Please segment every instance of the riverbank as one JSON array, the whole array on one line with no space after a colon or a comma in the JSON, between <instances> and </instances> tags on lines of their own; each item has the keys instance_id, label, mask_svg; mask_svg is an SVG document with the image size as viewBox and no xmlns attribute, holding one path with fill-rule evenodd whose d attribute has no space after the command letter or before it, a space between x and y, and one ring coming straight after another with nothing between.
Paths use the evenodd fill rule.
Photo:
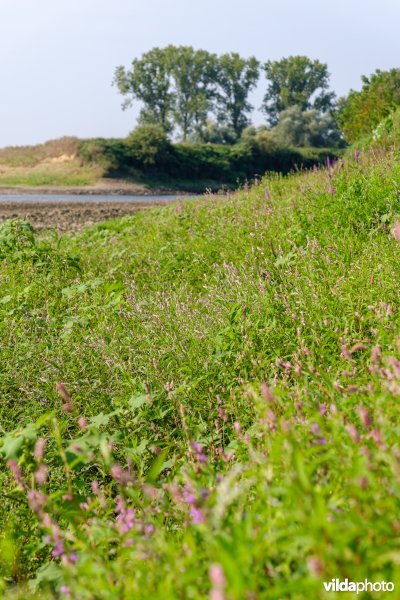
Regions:
<instances>
[{"instance_id":1,"label":"riverbank","mask_svg":"<svg viewBox=\"0 0 400 600\"><path fill-rule=\"evenodd\" d=\"M24 219L37 229L56 229L60 231L76 231L88 226L111 219L126 216L156 206L163 206L170 201L161 199L141 201L96 201L62 200L20 201L4 200L0 199L0 223L10 219Z\"/></svg>"},{"instance_id":2,"label":"riverbank","mask_svg":"<svg viewBox=\"0 0 400 600\"><path fill-rule=\"evenodd\" d=\"M104 179L92 185L45 185L39 186L15 185L0 185L0 197L12 195L42 195L46 196L55 195L74 195L78 196L85 195L131 196L158 196L183 195L188 192L178 189L160 186L150 187L141 183L134 183L123 180Z\"/></svg>"}]
</instances>

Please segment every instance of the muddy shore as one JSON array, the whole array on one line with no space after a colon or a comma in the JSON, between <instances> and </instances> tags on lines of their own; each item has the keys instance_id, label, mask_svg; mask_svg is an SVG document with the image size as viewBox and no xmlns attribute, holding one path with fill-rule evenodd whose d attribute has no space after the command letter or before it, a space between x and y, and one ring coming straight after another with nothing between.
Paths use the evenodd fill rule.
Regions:
<instances>
[{"instance_id":1,"label":"muddy shore","mask_svg":"<svg viewBox=\"0 0 400 600\"><path fill-rule=\"evenodd\" d=\"M0 199L0 222L10 219L19 218L28 220L34 228L47 229L54 228L60 231L78 230L96 223L132 214L139 210L146 210L153 206L163 206L169 202L165 200L149 200L141 202L121 201L81 201L77 200L37 201L20 201L4 200ZM16 193L15 188L12 193Z\"/></svg>"},{"instance_id":2,"label":"muddy shore","mask_svg":"<svg viewBox=\"0 0 400 600\"><path fill-rule=\"evenodd\" d=\"M87 186L8 186L0 185L0 200L3 195L56 195L99 195L122 196L139 196L186 195L189 193L177 190L164 188L150 188L138 183L132 183L121 180L111 180L103 179L95 185Z\"/></svg>"}]
</instances>

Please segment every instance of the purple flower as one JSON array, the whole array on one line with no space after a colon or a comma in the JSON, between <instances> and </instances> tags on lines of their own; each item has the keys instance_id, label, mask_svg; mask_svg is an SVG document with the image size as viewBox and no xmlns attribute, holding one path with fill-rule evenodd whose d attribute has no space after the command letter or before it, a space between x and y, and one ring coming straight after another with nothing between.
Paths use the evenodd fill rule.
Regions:
<instances>
[{"instance_id":1,"label":"purple flower","mask_svg":"<svg viewBox=\"0 0 400 600\"><path fill-rule=\"evenodd\" d=\"M267 188L264 189L264 194L265 198L267 201L271 201L271 197L269 193Z\"/></svg>"},{"instance_id":2,"label":"purple flower","mask_svg":"<svg viewBox=\"0 0 400 600\"><path fill-rule=\"evenodd\" d=\"M53 557L56 558L64 555L65 554L65 550L63 542L60 538L56 540L54 548L52 554Z\"/></svg>"},{"instance_id":3,"label":"purple flower","mask_svg":"<svg viewBox=\"0 0 400 600\"><path fill-rule=\"evenodd\" d=\"M62 585L60 589L60 593L69 596L71 593L71 591L69 587L65 585Z\"/></svg>"},{"instance_id":4,"label":"purple flower","mask_svg":"<svg viewBox=\"0 0 400 600\"><path fill-rule=\"evenodd\" d=\"M318 424L317 423L313 423L311 426L311 432L315 435L319 435L320 433L320 429Z\"/></svg>"},{"instance_id":5,"label":"purple flower","mask_svg":"<svg viewBox=\"0 0 400 600\"><path fill-rule=\"evenodd\" d=\"M199 462L204 463L208 460L206 456L203 452L202 446L197 442L193 442L192 444L192 448L195 452L196 458Z\"/></svg>"},{"instance_id":6,"label":"purple flower","mask_svg":"<svg viewBox=\"0 0 400 600\"><path fill-rule=\"evenodd\" d=\"M130 473L126 470L123 469L121 465L117 464L114 464L111 469L111 474L112 478L116 481L122 486L126 486L132 481L132 477Z\"/></svg>"},{"instance_id":7,"label":"purple flower","mask_svg":"<svg viewBox=\"0 0 400 600\"><path fill-rule=\"evenodd\" d=\"M68 560L71 564L75 564L78 560L78 555L76 553L72 553L68 555Z\"/></svg>"},{"instance_id":8,"label":"purple flower","mask_svg":"<svg viewBox=\"0 0 400 600\"><path fill-rule=\"evenodd\" d=\"M182 495L184 502L185 502L190 505L195 505L196 501L196 497L186 485L185 487L182 494Z\"/></svg>"},{"instance_id":9,"label":"purple flower","mask_svg":"<svg viewBox=\"0 0 400 600\"><path fill-rule=\"evenodd\" d=\"M190 510L190 514L192 519L193 524L201 524L205 522L205 520L204 516L202 512L198 507L192 506Z\"/></svg>"},{"instance_id":10,"label":"purple flower","mask_svg":"<svg viewBox=\"0 0 400 600\"><path fill-rule=\"evenodd\" d=\"M335 191L334 186L333 188L332 184L330 184L329 189L329 194L334 195Z\"/></svg>"},{"instance_id":11,"label":"purple flower","mask_svg":"<svg viewBox=\"0 0 400 600\"><path fill-rule=\"evenodd\" d=\"M124 534L128 533L134 526L135 522L135 513L134 509L125 509L120 512L116 519L121 533Z\"/></svg>"}]
</instances>

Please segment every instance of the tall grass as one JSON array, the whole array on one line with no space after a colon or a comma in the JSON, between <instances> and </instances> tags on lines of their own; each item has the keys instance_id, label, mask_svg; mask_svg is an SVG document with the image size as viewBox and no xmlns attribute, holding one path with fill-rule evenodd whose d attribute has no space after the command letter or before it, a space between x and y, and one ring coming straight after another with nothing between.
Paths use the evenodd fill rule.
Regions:
<instances>
[{"instance_id":1,"label":"tall grass","mask_svg":"<svg viewBox=\"0 0 400 600\"><path fill-rule=\"evenodd\" d=\"M211 197L144 212L88 229L76 235L38 237L28 224L9 221L0 230L1 396L1 484L2 488L0 556L3 596L11 598L227 598L324 598L323 580L340 579L399 582L400 453L398 439L400 380L399 311L400 245L392 234L400 212L400 166L387 155L378 159L356 156L322 171L288 177L269 177L225 199Z\"/></svg>"}]
</instances>

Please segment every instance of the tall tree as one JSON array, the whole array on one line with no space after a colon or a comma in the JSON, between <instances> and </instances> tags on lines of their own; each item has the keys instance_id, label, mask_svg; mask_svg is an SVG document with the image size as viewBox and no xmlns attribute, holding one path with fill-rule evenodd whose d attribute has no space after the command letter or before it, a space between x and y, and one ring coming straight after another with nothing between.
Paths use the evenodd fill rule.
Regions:
<instances>
[{"instance_id":1,"label":"tall tree","mask_svg":"<svg viewBox=\"0 0 400 600\"><path fill-rule=\"evenodd\" d=\"M306 147L308 146L330 148L343 146L343 141L336 122L332 114L328 113L323 114L314 109L303 111L299 107L295 105L281 112L276 126L269 131L274 139L283 146Z\"/></svg>"},{"instance_id":2,"label":"tall tree","mask_svg":"<svg viewBox=\"0 0 400 600\"><path fill-rule=\"evenodd\" d=\"M211 100L214 95L217 57L204 50L195 50L189 46L183 46L177 47L170 45L166 49L170 66L170 72L173 80L175 101L173 112L175 122L181 130L183 140L187 139L188 135L195 131L199 132L205 126L211 105Z\"/></svg>"},{"instance_id":3,"label":"tall tree","mask_svg":"<svg viewBox=\"0 0 400 600\"><path fill-rule=\"evenodd\" d=\"M347 98L340 98L338 105L338 122L346 140L350 143L355 141L362 136L370 134L377 125L397 107L400 106L400 69L392 69L389 71L382 71L378 70L369 77L363 76L362 79L363 85L361 91L357 91L351 90Z\"/></svg>"},{"instance_id":4,"label":"tall tree","mask_svg":"<svg viewBox=\"0 0 400 600\"><path fill-rule=\"evenodd\" d=\"M247 59L242 58L238 53L227 53L218 58L217 89L216 100L218 121L223 124L231 128L236 138L239 138L242 131L249 123L248 114L253 108L248 99L249 92L256 86L259 76L259 63L254 56Z\"/></svg>"},{"instance_id":5,"label":"tall tree","mask_svg":"<svg viewBox=\"0 0 400 600\"><path fill-rule=\"evenodd\" d=\"M315 109L321 112L326 112L332 109L335 94L329 90L329 74L327 65L317 60L312 60L304 56L293 56L277 61L268 61L264 66L266 77L269 83L262 107L268 118L270 125L275 125L278 121L280 112L296 105L303 111Z\"/></svg>"},{"instance_id":6,"label":"tall tree","mask_svg":"<svg viewBox=\"0 0 400 600\"><path fill-rule=\"evenodd\" d=\"M171 116L174 100L171 82L169 54L166 49L154 48L137 59L133 60L131 69L126 69L122 66L116 67L113 83L117 86L119 91L126 99L123 104L123 110L132 105L135 100L141 101L143 105L139 119L143 123L159 124L167 132L172 130Z\"/></svg>"}]
</instances>

